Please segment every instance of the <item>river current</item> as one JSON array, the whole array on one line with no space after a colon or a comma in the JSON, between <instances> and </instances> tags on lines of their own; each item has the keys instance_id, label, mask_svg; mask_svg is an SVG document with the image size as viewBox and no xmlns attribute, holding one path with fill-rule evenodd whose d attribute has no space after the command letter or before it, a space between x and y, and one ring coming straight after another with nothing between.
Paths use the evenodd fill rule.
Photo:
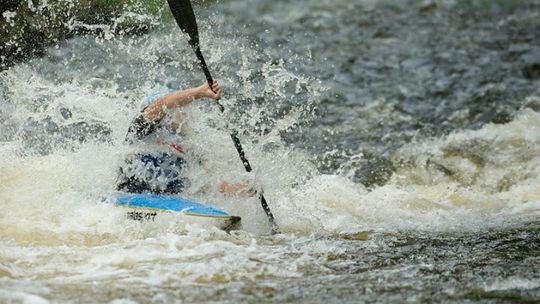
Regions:
<instances>
[{"instance_id":1,"label":"river current","mask_svg":"<svg viewBox=\"0 0 540 304\"><path fill-rule=\"evenodd\" d=\"M198 101L182 110L187 119L182 128L185 147L193 160L187 170L190 182L185 196L210 202L242 218L243 229L229 233L210 227L170 223L142 224L125 218L125 211L101 201L113 192L118 165L131 150L123 141L128 127L149 92L166 87L184 88L201 84L205 80L185 39L171 19L144 35L124 36L111 33L105 25L98 35L76 37L49 47L45 55L0 71L0 302L14 303L281 302L422 302L533 303L540 300L540 2L532 0L422 1L325 0L297 1L232 1L196 3L202 49L213 75L224 85L224 115L208 100ZM233 198L220 195L216 185L221 181L247 181L263 190L282 233L270 236L267 220L257 198ZM236 129L255 172L245 173L227 131Z\"/></svg>"}]
</instances>

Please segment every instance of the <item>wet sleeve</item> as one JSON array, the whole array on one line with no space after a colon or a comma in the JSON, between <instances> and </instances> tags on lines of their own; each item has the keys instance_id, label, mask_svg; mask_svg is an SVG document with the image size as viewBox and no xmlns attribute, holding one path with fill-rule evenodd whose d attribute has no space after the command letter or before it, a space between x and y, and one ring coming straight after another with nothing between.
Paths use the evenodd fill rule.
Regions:
<instances>
[{"instance_id":1,"label":"wet sleeve","mask_svg":"<svg viewBox=\"0 0 540 304\"><path fill-rule=\"evenodd\" d=\"M150 122L145 119L141 113L134 119L129 127L126 139L128 140L132 139L136 139L140 140L146 136L154 132L157 124L157 122Z\"/></svg>"}]
</instances>

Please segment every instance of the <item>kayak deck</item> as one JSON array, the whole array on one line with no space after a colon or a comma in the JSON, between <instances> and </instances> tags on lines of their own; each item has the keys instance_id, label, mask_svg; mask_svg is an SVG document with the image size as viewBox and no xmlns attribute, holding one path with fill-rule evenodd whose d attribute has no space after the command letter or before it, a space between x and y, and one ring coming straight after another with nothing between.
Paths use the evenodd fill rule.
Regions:
<instances>
[{"instance_id":1,"label":"kayak deck","mask_svg":"<svg viewBox=\"0 0 540 304\"><path fill-rule=\"evenodd\" d=\"M111 201L118 206L125 207L130 209L126 215L128 219L140 221L153 221L164 214L183 214L182 218L195 218L213 220L218 220L216 224L223 230L227 231L239 229L241 224L241 217L230 215L227 212L209 205L200 203L189 199L169 195L147 194L133 194L120 192L113 196Z\"/></svg>"}]
</instances>

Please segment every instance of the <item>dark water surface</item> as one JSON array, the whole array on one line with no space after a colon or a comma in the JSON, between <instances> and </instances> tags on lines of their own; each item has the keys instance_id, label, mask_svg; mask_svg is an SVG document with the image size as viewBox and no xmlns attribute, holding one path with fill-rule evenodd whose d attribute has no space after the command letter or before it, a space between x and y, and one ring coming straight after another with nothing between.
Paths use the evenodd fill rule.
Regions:
<instances>
[{"instance_id":1,"label":"dark water surface","mask_svg":"<svg viewBox=\"0 0 540 304\"><path fill-rule=\"evenodd\" d=\"M243 218L244 229L230 235L209 227L178 227L171 223L146 226L126 220L121 210L95 202L114 190L115 169L128 151L123 141L130 120L149 91L163 86L184 87L201 84L203 77L186 42L172 21L145 35L120 37L104 30L102 35L78 37L51 47L44 57L21 63L0 74L0 276L0 302L189 302L384 302L537 303L540 296L540 1L443 1L273 1L251 0L214 2L195 6L204 53L215 77L224 84L226 113L222 117L210 102L200 102L187 109L186 147L199 157L187 173L192 183L185 195L213 203ZM266 220L257 200L224 198L212 188L221 180L250 180L262 187L283 234L268 237ZM256 173L245 175L226 132L230 126L237 128Z\"/></svg>"}]
</instances>

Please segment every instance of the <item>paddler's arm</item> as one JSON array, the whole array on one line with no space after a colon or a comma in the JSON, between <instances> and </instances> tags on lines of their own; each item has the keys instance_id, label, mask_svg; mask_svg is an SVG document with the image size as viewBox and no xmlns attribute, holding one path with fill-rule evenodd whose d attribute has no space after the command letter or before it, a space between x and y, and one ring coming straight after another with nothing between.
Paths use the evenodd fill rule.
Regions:
<instances>
[{"instance_id":1,"label":"paddler's arm","mask_svg":"<svg viewBox=\"0 0 540 304\"><path fill-rule=\"evenodd\" d=\"M168 110L184 106L197 99L205 98L217 99L221 97L221 87L215 80L211 90L206 81L201 86L167 94L159 98L145 109L142 114L143 118L148 122L156 122L161 120L165 115Z\"/></svg>"}]
</instances>

